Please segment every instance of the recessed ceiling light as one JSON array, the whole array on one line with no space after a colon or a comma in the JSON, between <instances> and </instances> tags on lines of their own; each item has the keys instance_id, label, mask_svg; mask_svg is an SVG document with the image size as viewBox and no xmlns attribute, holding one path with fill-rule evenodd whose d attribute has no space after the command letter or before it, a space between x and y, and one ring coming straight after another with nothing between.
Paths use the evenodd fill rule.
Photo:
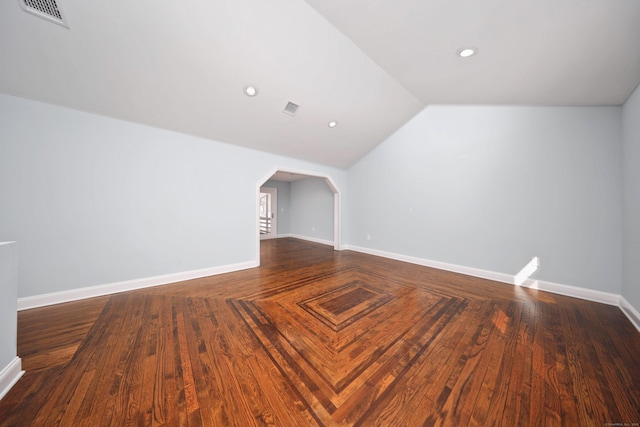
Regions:
<instances>
[{"instance_id":1,"label":"recessed ceiling light","mask_svg":"<svg viewBox=\"0 0 640 427\"><path fill-rule=\"evenodd\" d=\"M477 54L478 50L477 48L473 47L464 47L459 49L458 48L457 55L463 58L467 58Z\"/></svg>"},{"instance_id":2,"label":"recessed ceiling light","mask_svg":"<svg viewBox=\"0 0 640 427\"><path fill-rule=\"evenodd\" d=\"M252 97L257 95L258 93L257 87L249 85L244 87L244 92L247 96Z\"/></svg>"},{"instance_id":3,"label":"recessed ceiling light","mask_svg":"<svg viewBox=\"0 0 640 427\"><path fill-rule=\"evenodd\" d=\"M328 124L329 127L332 128L336 127L337 126L337 122L335 121L330 121Z\"/></svg>"}]
</instances>

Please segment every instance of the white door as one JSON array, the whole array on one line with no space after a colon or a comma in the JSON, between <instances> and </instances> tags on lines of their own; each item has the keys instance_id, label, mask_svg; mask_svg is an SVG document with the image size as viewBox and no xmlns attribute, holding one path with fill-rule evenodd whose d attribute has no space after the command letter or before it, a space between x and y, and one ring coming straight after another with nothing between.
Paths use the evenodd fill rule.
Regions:
<instances>
[{"instance_id":1,"label":"white door","mask_svg":"<svg viewBox=\"0 0 640 427\"><path fill-rule=\"evenodd\" d=\"M264 239L275 238L277 235L277 222L275 214L277 211L277 189L275 188L262 187L260 191L259 225L260 239Z\"/></svg>"}]
</instances>

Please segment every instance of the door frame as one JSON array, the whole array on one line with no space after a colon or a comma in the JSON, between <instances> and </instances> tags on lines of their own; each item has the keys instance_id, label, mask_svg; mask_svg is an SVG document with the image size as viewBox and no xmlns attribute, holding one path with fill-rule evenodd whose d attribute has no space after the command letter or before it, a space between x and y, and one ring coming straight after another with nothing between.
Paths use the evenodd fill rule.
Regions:
<instances>
[{"instance_id":1,"label":"door frame","mask_svg":"<svg viewBox=\"0 0 640 427\"><path fill-rule=\"evenodd\" d=\"M276 167L256 184L255 207L255 218L259 218L260 210L260 188L277 172L289 173L324 179L327 184L334 194L334 236L333 240L334 250L340 250L340 245L341 223L340 219L341 215L341 196L340 191L329 175L321 174L316 172L280 167ZM258 219L255 223L256 258L258 267L260 264L260 242L259 221Z\"/></svg>"},{"instance_id":2,"label":"door frame","mask_svg":"<svg viewBox=\"0 0 640 427\"><path fill-rule=\"evenodd\" d=\"M269 234L265 235L260 234L260 240L266 240L276 238L278 237L277 230L278 229L277 224L278 217L277 206L277 188L269 187L260 187L260 194L265 193L271 194L271 213L272 217L270 219L272 220L271 225L271 230Z\"/></svg>"}]
</instances>

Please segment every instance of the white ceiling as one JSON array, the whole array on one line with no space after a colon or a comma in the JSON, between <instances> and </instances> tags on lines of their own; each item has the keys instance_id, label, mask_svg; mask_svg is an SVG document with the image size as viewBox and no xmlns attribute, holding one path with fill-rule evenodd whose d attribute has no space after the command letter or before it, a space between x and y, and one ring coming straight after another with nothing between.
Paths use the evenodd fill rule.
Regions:
<instances>
[{"instance_id":1,"label":"white ceiling","mask_svg":"<svg viewBox=\"0 0 640 427\"><path fill-rule=\"evenodd\" d=\"M293 182L297 181L311 177L311 176L295 173L285 172L281 171L277 171L269 180L288 182Z\"/></svg>"},{"instance_id":2,"label":"white ceiling","mask_svg":"<svg viewBox=\"0 0 640 427\"><path fill-rule=\"evenodd\" d=\"M474 2L459 0L349 0L238 0L124 1L58 0L67 18L69 30L23 12L17 1L0 1L0 92L24 97L346 169L428 104L621 105L640 82L640 0L479 0ZM473 45L480 49L475 57L463 59L454 55L459 46ZM295 117L281 113L288 101L301 105ZM259 96L248 98L241 89L249 83L259 87ZM338 122L336 129L326 126L331 119Z\"/></svg>"},{"instance_id":3,"label":"white ceiling","mask_svg":"<svg viewBox=\"0 0 640 427\"><path fill-rule=\"evenodd\" d=\"M306 0L408 90L425 104L514 104L537 105L622 105L640 81L640 1L634 0L397 0L390 1L375 0ZM479 49L477 56L465 59L456 56L456 51L463 46L473 46Z\"/></svg>"}]
</instances>

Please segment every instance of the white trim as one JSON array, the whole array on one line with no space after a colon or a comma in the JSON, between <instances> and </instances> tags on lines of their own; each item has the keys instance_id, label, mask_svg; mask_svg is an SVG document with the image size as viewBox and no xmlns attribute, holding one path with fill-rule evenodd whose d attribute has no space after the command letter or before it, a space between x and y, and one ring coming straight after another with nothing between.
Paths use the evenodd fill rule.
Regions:
<instances>
[{"instance_id":1,"label":"white trim","mask_svg":"<svg viewBox=\"0 0 640 427\"><path fill-rule=\"evenodd\" d=\"M0 371L0 401L26 372L22 370L21 360L19 357L15 357L7 366Z\"/></svg>"},{"instance_id":2,"label":"white trim","mask_svg":"<svg viewBox=\"0 0 640 427\"><path fill-rule=\"evenodd\" d=\"M326 245L330 246L334 246L334 242L328 240L316 238L295 234L289 233L285 233L287 234L280 234L275 237L278 238L294 238L298 239L312 242ZM344 246L340 249L340 250L344 250Z\"/></svg>"},{"instance_id":3,"label":"white trim","mask_svg":"<svg viewBox=\"0 0 640 427\"><path fill-rule=\"evenodd\" d=\"M328 183L334 192L334 239L333 246L335 251L340 250L341 244L340 245L341 227L341 201L341 193L335 185L330 179L331 178L326 178L327 183Z\"/></svg>"},{"instance_id":4,"label":"white trim","mask_svg":"<svg viewBox=\"0 0 640 427\"><path fill-rule=\"evenodd\" d=\"M463 274L481 278L513 284L516 277L507 274L458 265L437 261L430 260L411 256L351 245L345 245L343 249L364 253L405 262L434 268Z\"/></svg>"},{"instance_id":5,"label":"white trim","mask_svg":"<svg viewBox=\"0 0 640 427\"><path fill-rule=\"evenodd\" d=\"M312 242L327 245L332 247L335 243L329 240L322 239L306 236L294 234L289 234L288 238L289 237Z\"/></svg>"},{"instance_id":6,"label":"white trim","mask_svg":"<svg viewBox=\"0 0 640 427\"><path fill-rule=\"evenodd\" d=\"M19 298L18 299L18 311L45 306L117 293L127 291L173 283L188 280L243 270L259 266L256 260L240 263L220 266L184 272L131 280L51 293Z\"/></svg>"},{"instance_id":7,"label":"white trim","mask_svg":"<svg viewBox=\"0 0 640 427\"><path fill-rule=\"evenodd\" d=\"M618 306L620 305L620 295L602 291L595 290L568 285L532 279L528 279L522 286L557 294L605 304L609 305Z\"/></svg>"},{"instance_id":8,"label":"white trim","mask_svg":"<svg viewBox=\"0 0 640 427\"><path fill-rule=\"evenodd\" d=\"M620 296L620 307L622 311L636 328L640 332L640 312L633 307L623 296Z\"/></svg>"},{"instance_id":9,"label":"white trim","mask_svg":"<svg viewBox=\"0 0 640 427\"><path fill-rule=\"evenodd\" d=\"M405 262L453 272L510 284L516 286L516 277L513 275L436 261L367 248L357 246L347 245L343 248L346 249ZM520 286L527 287L553 293L611 305L620 306L621 297L616 294L573 286L532 279L528 279Z\"/></svg>"}]
</instances>

